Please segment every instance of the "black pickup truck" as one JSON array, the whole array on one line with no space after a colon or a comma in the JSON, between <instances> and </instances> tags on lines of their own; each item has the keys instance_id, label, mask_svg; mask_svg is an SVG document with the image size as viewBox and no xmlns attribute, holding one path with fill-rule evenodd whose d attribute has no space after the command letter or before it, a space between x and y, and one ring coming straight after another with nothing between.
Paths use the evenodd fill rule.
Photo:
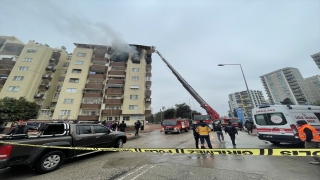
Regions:
<instances>
[{"instance_id":1,"label":"black pickup truck","mask_svg":"<svg viewBox=\"0 0 320 180\"><path fill-rule=\"evenodd\" d=\"M69 123L46 123L39 131L38 135L34 136L22 135L3 136L0 140L3 141L25 144L71 147L107 147L122 148L124 143L126 143L127 139L125 132L112 131L103 125L97 124ZM97 151L74 150L62 149L44 148L24 146L4 144L0 144L0 169L8 167L23 166L27 166L39 173L45 173L53 171L59 168L63 163L65 159L77 157L97 152Z\"/></svg>"}]
</instances>

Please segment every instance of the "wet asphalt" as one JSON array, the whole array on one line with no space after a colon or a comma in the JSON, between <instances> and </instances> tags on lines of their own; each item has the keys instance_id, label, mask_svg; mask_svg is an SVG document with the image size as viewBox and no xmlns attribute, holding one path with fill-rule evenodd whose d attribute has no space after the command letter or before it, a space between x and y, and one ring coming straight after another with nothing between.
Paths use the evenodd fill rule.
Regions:
<instances>
[{"instance_id":1,"label":"wet asphalt","mask_svg":"<svg viewBox=\"0 0 320 180\"><path fill-rule=\"evenodd\" d=\"M8 180L12 179L35 180L88 180L92 179L97 180L130 180L135 179L140 180L175 180L179 179L188 180L215 180L249 180L253 179L260 180L303 180L320 180L320 165L313 165L309 164L310 157L292 157L260 156L226 155L207 155L171 154L139 153L119 152L103 152L67 161L61 168L53 172L41 175L36 174L27 168L8 168L0 171L0 179ZM165 134L156 130L149 133L141 134L140 138L129 140L124 147L155 148L195 148L194 141L191 131L179 134ZM255 136L248 135L244 132L240 132L236 139L237 148L293 148L298 147L294 145L281 145L275 146L267 142L263 142ZM215 134L211 132L211 141L214 148L233 148L230 138L225 135L226 143L220 143L217 139Z\"/></svg>"}]
</instances>

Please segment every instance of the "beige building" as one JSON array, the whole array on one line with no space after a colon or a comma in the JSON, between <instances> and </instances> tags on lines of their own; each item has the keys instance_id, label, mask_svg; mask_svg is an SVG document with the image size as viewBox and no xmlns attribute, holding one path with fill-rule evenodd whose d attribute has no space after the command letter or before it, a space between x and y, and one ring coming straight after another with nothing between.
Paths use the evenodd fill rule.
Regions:
<instances>
[{"instance_id":1,"label":"beige building","mask_svg":"<svg viewBox=\"0 0 320 180\"><path fill-rule=\"evenodd\" d=\"M67 52L63 49L54 49L45 44L45 45L40 44L33 41L29 41L29 43L24 46L20 55L16 60L6 81L0 93L0 98L9 97L13 97L17 98L22 97L26 97L27 100L32 101L36 101L40 105L41 109L38 119L41 120L49 120L51 113L49 110L49 106L51 105L54 95L55 89L59 80L62 67L65 61L67 61Z\"/></svg>"},{"instance_id":2,"label":"beige building","mask_svg":"<svg viewBox=\"0 0 320 180\"><path fill-rule=\"evenodd\" d=\"M129 126L138 120L144 120L146 115L150 115L151 111L149 107L151 103L151 54L150 47L138 45L130 45L130 48L137 50L137 54L123 54L117 55L117 50L109 46L94 45L86 44L79 44L75 43L76 47L73 52L69 62L64 65L67 66L62 73L65 74L63 85L59 86L59 90L54 95L57 102L52 102L53 119L64 119L86 121L120 121L124 120Z\"/></svg>"},{"instance_id":3,"label":"beige building","mask_svg":"<svg viewBox=\"0 0 320 180\"><path fill-rule=\"evenodd\" d=\"M311 92L313 95L315 99L315 101L320 101L320 75L316 75L311 77L305 79L305 80L311 91Z\"/></svg>"},{"instance_id":4,"label":"beige building","mask_svg":"<svg viewBox=\"0 0 320 180\"><path fill-rule=\"evenodd\" d=\"M24 43L15 37L13 36L0 36L0 92L6 82L7 79L10 73L16 62L16 61L20 54L24 46Z\"/></svg>"}]
</instances>

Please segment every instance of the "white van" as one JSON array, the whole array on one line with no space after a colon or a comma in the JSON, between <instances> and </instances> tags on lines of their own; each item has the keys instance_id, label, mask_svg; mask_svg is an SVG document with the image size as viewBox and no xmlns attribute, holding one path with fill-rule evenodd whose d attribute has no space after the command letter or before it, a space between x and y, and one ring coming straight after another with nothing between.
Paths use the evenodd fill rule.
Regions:
<instances>
[{"instance_id":1,"label":"white van","mask_svg":"<svg viewBox=\"0 0 320 180\"><path fill-rule=\"evenodd\" d=\"M298 132L296 124L296 121L301 120L307 120L308 124L316 128L316 129L320 135L320 106L302 105L265 105L252 109L254 123L257 129L259 139L269 141L274 144L280 144L281 142L292 143L296 144L302 143L298 136Z\"/></svg>"}]
</instances>

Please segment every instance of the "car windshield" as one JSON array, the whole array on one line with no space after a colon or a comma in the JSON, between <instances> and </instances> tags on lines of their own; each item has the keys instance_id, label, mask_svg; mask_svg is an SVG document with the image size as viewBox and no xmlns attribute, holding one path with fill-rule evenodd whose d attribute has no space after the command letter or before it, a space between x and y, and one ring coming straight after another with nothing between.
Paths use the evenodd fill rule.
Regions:
<instances>
[{"instance_id":1,"label":"car windshield","mask_svg":"<svg viewBox=\"0 0 320 180\"><path fill-rule=\"evenodd\" d=\"M164 120L163 123L163 125L168 125L166 126L171 125L176 125L177 122L174 120Z\"/></svg>"}]
</instances>

